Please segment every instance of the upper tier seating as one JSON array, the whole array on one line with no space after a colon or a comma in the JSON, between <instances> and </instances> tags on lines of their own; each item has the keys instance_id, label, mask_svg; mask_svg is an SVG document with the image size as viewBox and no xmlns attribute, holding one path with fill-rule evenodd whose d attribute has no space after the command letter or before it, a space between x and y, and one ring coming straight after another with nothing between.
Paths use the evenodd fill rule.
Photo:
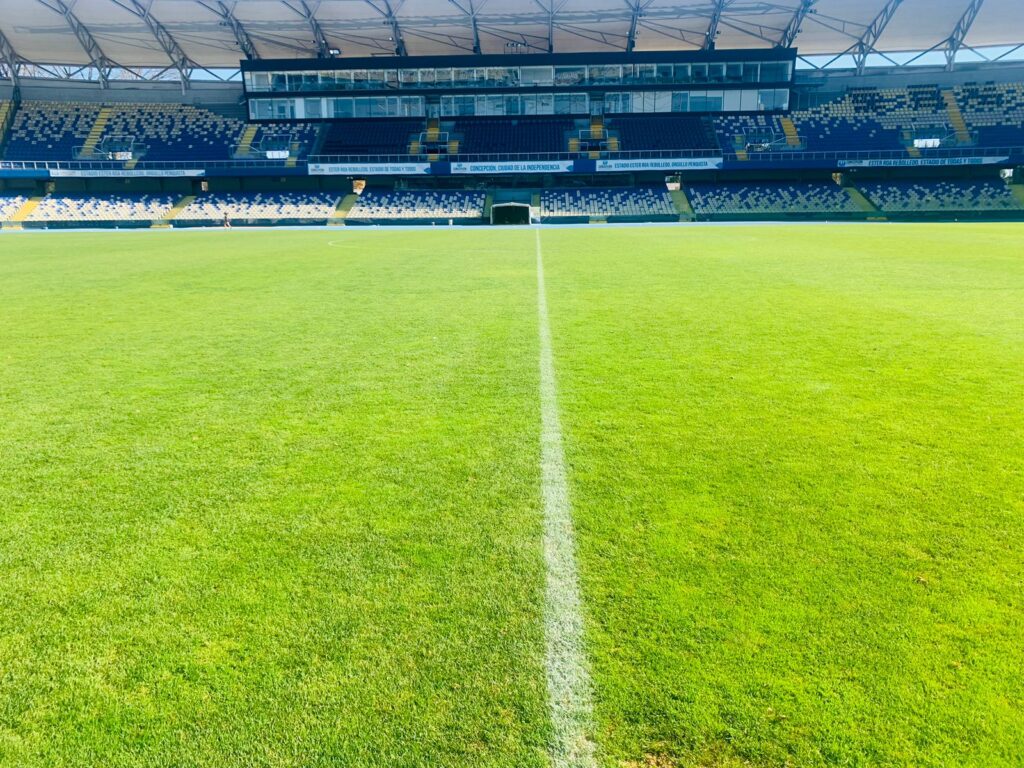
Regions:
<instances>
[{"instance_id":1,"label":"upper tier seating","mask_svg":"<svg viewBox=\"0 0 1024 768\"><path fill-rule=\"evenodd\" d=\"M99 115L99 106L91 103L23 101L15 116L4 155L6 160L72 160L75 147L83 145Z\"/></svg>"},{"instance_id":2,"label":"upper tier seating","mask_svg":"<svg viewBox=\"0 0 1024 768\"><path fill-rule=\"evenodd\" d=\"M10 220L25 203L28 198L18 195L0 195L0 221Z\"/></svg>"},{"instance_id":3,"label":"upper tier seating","mask_svg":"<svg viewBox=\"0 0 1024 768\"><path fill-rule=\"evenodd\" d=\"M813 151L857 151L888 150L897 151L905 149L899 131L895 126L887 128L880 124L876 110L884 104L894 106L875 89L863 90L851 90L839 99L810 109L793 111L790 116L800 137L806 144L806 149Z\"/></svg>"},{"instance_id":4,"label":"upper tier seating","mask_svg":"<svg viewBox=\"0 0 1024 768\"><path fill-rule=\"evenodd\" d=\"M45 197L34 211L28 216L27 221L153 221L165 218L179 197L171 195L112 195L96 196L81 194L77 195L53 195Z\"/></svg>"},{"instance_id":5,"label":"upper tier seating","mask_svg":"<svg viewBox=\"0 0 1024 768\"><path fill-rule=\"evenodd\" d=\"M245 129L245 123L209 110L186 105L162 105L134 104L109 107L109 119L101 135L99 145L108 137L132 137L136 146L145 146L144 159L148 161L217 160L230 159L232 151L238 144Z\"/></svg>"},{"instance_id":6,"label":"upper tier seating","mask_svg":"<svg viewBox=\"0 0 1024 768\"><path fill-rule=\"evenodd\" d=\"M967 127L977 134L979 145L986 146L1019 147L1024 145L1024 84L1018 83L967 84L953 89L957 102Z\"/></svg>"},{"instance_id":7,"label":"upper tier seating","mask_svg":"<svg viewBox=\"0 0 1024 768\"><path fill-rule=\"evenodd\" d=\"M619 189L584 189L545 191L541 196L541 216L628 216L635 217L648 216L679 215L667 190L652 188L621 188Z\"/></svg>"},{"instance_id":8,"label":"upper tier seating","mask_svg":"<svg viewBox=\"0 0 1024 768\"><path fill-rule=\"evenodd\" d=\"M608 131L618 133L620 149L624 151L665 150L715 150L720 148L713 131L709 129L709 122L700 117L688 115L652 115L634 116L616 115L607 122Z\"/></svg>"},{"instance_id":9,"label":"upper tier seating","mask_svg":"<svg viewBox=\"0 0 1024 768\"><path fill-rule=\"evenodd\" d=\"M292 157L303 158L309 155L314 149L322 126L316 123L265 123L260 125L252 142L252 152L257 153L271 150L286 149L292 150Z\"/></svg>"},{"instance_id":10,"label":"upper tier seating","mask_svg":"<svg viewBox=\"0 0 1024 768\"><path fill-rule=\"evenodd\" d=\"M423 120L416 118L404 118L400 119L357 119L338 121L331 123L319 154L326 155L408 155L411 137L421 132L423 127Z\"/></svg>"},{"instance_id":11,"label":"upper tier seating","mask_svg":"<svg viewBox=\"0 0 1024 768\"><path fill-rule=\"evenodd\" d=\"M830 182L752 182L748 183L732 182L717 184L702 183L688 185L687 190L692 207L699 214L835 213L840 212L859 212L859 208L842 188Z\"/></svg>"},{"instance_id":12,"label":"upper tier seating","mask_svg":"<svg viewBox=\"0 0 1024 768\"><path fill-rule=\"evenodd\" d=\"M86 146L91 136L94 144L90 159L100 159L108 142L117 142L115 149L131 149L138 159L146 161L221 161L231 159L246 132L247 124L237 117L210 109L186 105L120 103L108 105L25 101L17 112L5 155L7 160L47 160L68 161L76 159L75 150ZM315 143L319 127L313 124L271 124L261 124L253 140L253 146L257 148L266 140L294 146L300 156L307 153ZM106 121L93 133L102 113Z\"/></svg>"},{"instance_id":13,"label":"upper tier seating","mask_svg":"<svg viewBox=\"0 0 1024 768\"><path fill-rule=\"evenodd\" d=\"M486 197L484 192L450 191L402 191L388 192L366 191L361 196L349 213L347 219L443 219L482 218Z\"/></svg>"},{"instance_id":14,"label":"upper tier seating","mask_svg":"<svg viewBox=\"0 0 1024 768\"><path fill-rule=\"evenodd\" d=\"M328 193L213 193L200 196L186 207L176 218L183 220L198 220L221 221L225 219L312 219L321 220L329 218L334 214L339 199L336 194Z\"/></svg>"},{"instance_id":15,"label":"upper tier seating","mask_svg":"<svg viewBox=\"0 0 1024 768\"><path fill-rule=\"evenodd\" d=\"M776 116L772 114L759 113L754 115L745 114L733 115L724 115L715 119L715 126L721 146L725 149L731 150L739 143L743 145L752 141L774 142L779 149L785 148L786 137Z\"/></svg>"},{"instance_id":16,"label":"upper tier seating","mask_svg":"<svg viewBox=\"0 0 1024 768\"><path fill-rule=\"evenodd\" d=\"M454 132L461 135L460 154L513 154L566 152L568 148L568 137L573 129L575 120L555 117L539 118L487 118L461 119L455 123Z\"/></svg>"},{"instance_id":17,"label":"upper tier seating","mask_svg":"<svg viewBox=\"0 0 1024 768\"><path fill-rule=\"evenodd\" d=\"M961 180L957 181L900 181L865 183L859 185L862 192L884 212L949 212L1022 210L1024 207L1006 184L1000 181L983 181Z\"/></svg>"}]
</instances>

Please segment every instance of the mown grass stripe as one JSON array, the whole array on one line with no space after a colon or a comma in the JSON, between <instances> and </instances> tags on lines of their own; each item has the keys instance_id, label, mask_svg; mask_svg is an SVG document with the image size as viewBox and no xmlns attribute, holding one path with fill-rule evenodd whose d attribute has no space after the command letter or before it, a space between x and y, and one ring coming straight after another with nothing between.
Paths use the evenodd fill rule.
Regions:
<instances>
[{"instance_id":1,"label":"mown grass stripe","mask_svg":"<svg viewBox=\"0 0 1024 768\"><path fill-rule=\"evenodd\" d=\"M591 768L596 765L594 745L591 739L592 721L591 681L584 649L582 612L575 553L574 534L557 400L557 391L545 285L541 234L536 230L536 245L540 355L541 473L544 520L543 546L546 569L545 622L546 655L545 662L553 733L551 756L553 768Z\"/></svg>"}]
</instances>

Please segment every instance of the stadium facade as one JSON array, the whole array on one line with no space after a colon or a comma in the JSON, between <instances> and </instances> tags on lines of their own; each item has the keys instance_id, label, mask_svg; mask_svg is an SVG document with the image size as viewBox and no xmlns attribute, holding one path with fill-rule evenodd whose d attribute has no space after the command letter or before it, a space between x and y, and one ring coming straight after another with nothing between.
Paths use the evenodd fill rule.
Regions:
<instances>
[{"instance_id":1,"label":"stadium facade","mask_svg":"<svg viewBox=\"0 0 1024 768\"><path fill-rule=\"evenodd\" d=\"M243 0L234 3L115 0L0 0L0 189L0 220L5 227L168 226L280 222L317 224L820 218L837 219L1024 218L1024 65L1011 60L1024 36L1024 13L1007 0L788 0L777 2L519 2L496 0L481 5L453 0L278 2Z\"/></svg>"}]
</instances>

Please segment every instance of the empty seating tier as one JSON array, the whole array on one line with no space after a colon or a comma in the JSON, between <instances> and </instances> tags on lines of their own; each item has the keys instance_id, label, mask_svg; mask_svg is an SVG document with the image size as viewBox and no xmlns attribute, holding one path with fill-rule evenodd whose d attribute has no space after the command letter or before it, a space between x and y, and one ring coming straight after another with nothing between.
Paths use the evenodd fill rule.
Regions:
<instances>
[{"instance_id":1,"label":"empty seating tier","mask_svg":"<svg viewBox=\"0 0 1024 768\"><path fill-rule=\"evenodd\" d=\"M962 180L958 181L899 181L864 183L859 185L862 192L884 212L938 212L1015 211L1024 209L1021 202L1004 182L984 180L979 181Z\"/></svg>"},{"instance_id":2,"label":"empty seating tier","mask_svg":"<svg viewBox=\"0 0 1024 768\"><path fill-rule=\"evenodd\" d=\"M573 131L574 123L573 119L557 118L477 118L459 120L454 125L454 134L461 135L460 152L464 154L517 154L566 152L568 146L567 138Z\"/></svg>"},{"instance_id":3,"label":"empty seating tier","mask_svg":"<svg viewBox=\"0 0 1024 768\"><path fill-rule=\"evenodd\" d=\"M233 159L248 125L234 114L237 110L227 106L220 110L189 105L120 103L103 105L60 102L24 101L16 114L4 155L7 160L33 160L54 161L123 159L127 161L170 162L191 162L224 161ZM266 145L267 149L288 149L294 157L302 157L314 147L320 128L314 124L288 124L269 123L258 125L251 147L256 154Z\"/></svg>"},{"instance_id":4,"label":"empty seating tier","mask_svg":"<svg viewBox=\"0 0 1024 768\"><path fill-rule=\"evenodd\" d=\"M831 182L752 182L748 183L688 184L688 194L691 205L698 214L711 215L734 214L740 215L763 214L803 214L856 213L861 210L844 190Z\"/></svg>"},{"instance_id":5,"label":"empty seating tier","mask_svg":"<svg viewBox=\"0 0 1024 768\"><path fill-rule=\"evenodd\" d=\"M105 195L101 196L81 195L52 195L44 198L26 220L30 222L141 222L158 220L166 216L178 198L172 195Z\"/></svg>"},{"instance_id":6,"label":"empty seating tier","mask_svg":"<svg viewBox=\"0 0 1024 768\"><path fill-rule=\"evenodd\" d=\"M541 196L541 215L548 217L562 217L587 216L606 217L621 216L626 217L677 216L678 212L667 190L652 188L621 188L619 189L583 189L544 191Z\"/></svg>"},{"instance_id":7,"label":"empty seating tier","mask_svg":"<svg viewBox=\"0 0 1024 768\"><path fill-rule=\"evenodd\" d=\"M365 191L347 216L347 220L361 220L478 219L483 216L486 195L482 192L468 191L403 191L387 192Z\"/></svg>"},{"instance_id":8,"label":"empty seating tier","mask_svg":"<svg viewBox=\"0 0 1024 768\"><path fill-rule=\"evenodd\" d=\"M621 116L615 116L606 123L609 131L618 135L620 149L624 151L664 151L668 150L701 151L717 150L719 145L708 120L695 116L680 115L636 116Z\"/></svg>"},{"instance_id":9,"label":"empty seating tier","mask_svg":"<svg viewBox=\"0 0 1024 768\"><path fill-rule=\"evenodd\" d=\"M9 221L23 206L28 198L18 195L2 195L0 198L0 221Z\"/></svg>"},{"instance_id":10,"label":"empty seating tier","mask_svg":"<svg viewBox=\"0 0 1024 768\"><path fill-rule=\"evenodd\" d=\"M73 160L75 147L83 146L98 117L100 109L99 105L68 102L42 102L24 101L15 115L4 154L5 159L18 161L41 160Z\"/></svg>"},{"instance_id":11,"label":"empty seating tier","mask_svg":"<svg viewBox=\"0 0 1024 768\"><path fill-rule=\"evenodd\" d=\"M221 221L225 219L252 220L282 220L286 219L309 220L324 220L333 216L339 197L330 193L213 193L199 197L191 203L177 216L177 220L212 221Z\"/></svg>"},{"instance_id":12,"label":"empty seating tier","mask_svg":"<svg viewBox=\"0 0 1024 768\"><path fill-rule=\"evenodd\" d=\"M411 136L420 133L424 122L420 119L398 119L394 120L368 119L338 121L331 124L328 130L319 154L344 156L367 155L407 155Z\"/></svg>"}]
</instances>

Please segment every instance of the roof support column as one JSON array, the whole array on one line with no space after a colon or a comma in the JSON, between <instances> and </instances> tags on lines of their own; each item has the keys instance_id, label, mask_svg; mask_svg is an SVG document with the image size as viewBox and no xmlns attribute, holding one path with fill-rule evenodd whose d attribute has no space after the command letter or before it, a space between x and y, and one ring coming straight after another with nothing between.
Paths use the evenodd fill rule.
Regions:
<instances>
[{"instance_id":1,"label":"roof support column","mask_svg":"<svg viewBox=\"0 0 1024 768\"><path fill-rule=\"evenodd\" d=\"M408 55L401 29L399 23L395 14L401 7L403 0L401 0L393 7L390 0L379 0L383 4L379 6L374 0L365 0L365 2L384 17L385 21L391 28L391 41L394 45L394 53L398 56L403 57Z\"/></svg>"},{"instance_id":2,"label":"roof support column","mask_svg":"<svg viewBox=\"0 0 1024 768\"><path fill-rule=\"evenodd\" d=\"M802 23L808 14L813 12L813 8L818 0L801 0L800 4L795 11L790 21L779 40L777 46L781 48L788 48L792 47L801 28Z\"/></svg>"},{"instance_id":3,"label":"roof support column","mask_svg":"<svg viewBox=\"0 0 1024 768\"><path fill-rule=\"evenodd\" d=\"M318 58L325 59L330 57L330 48L324 32L315 16L315 11L320 6L318 2L313 8L304 0L298 0L294 5L286 0L282 0L282 4L306 20L313 35L313 41Z\"/></svg>"},{"instance_id":4,"label":"roof support column","mask_svg":"<svg viewBox=\"0 0 1024 768\"><path fill-rule=\"evenodd\" d=\"M705 39L702 47L705 50L714 50L716 46L716 39L722 14L729 1L730 0L715 0L714 6L710 17L708 29L705 35Z\"/></svg>"},{"instance_id":5,"label":"roof support column","mask_svg":"<svg viewBox=\"0 0 1024 768\"><path fill-rule=\"evenodd\" d=\"M145 5L139 0L113 1L117 4L142 19L170 61L173 67L178 71L183 92L188 90L192 71L195 65L180 46L176 40L160 22L151 15L151 0Z\"/></svg>"},{"instance_id":6,"label":"roof support column","mask_svg":"<svg viewBox=\"0 0 1024 768\"><path fill-rule=\"evenodd\" d=\"M109 83L109 77L116 64L107 57L89 30L77 17L63 0L37 0L39 3L62 16L74 34L80 45L90 59L90 65L96 70L101 88L107 88Z\"/></svg>"},{"instance_id":7,"label":"roof support column","mask_svg":"<svg viewBox=\"0 0 1024 768\"><path fill-rule=\"evenodd\" d=\"M952 72L954 68L956 56L961 47L985 0L970 0L967 8L958 21L956 26L948 40L946 51L946 69Z\"/></svg>"},{"instance_id":8,"label":"roof support column","mask_svg":"<svg viewBox=\"0 0 1024 768\"><path fill-rule=\"evenodd\" d=\"M247 60L258 60L260 56L253 41L244 27L234 14L234 8L238 2L232 2L230 6L219 0L208 2L204 0L197 0L198 4L202 6L220 18L223 24L231 29L239 48Z\"/></svg>"},{"instance_id":9,"label":"roof support column","mask_svg":"<svg viewBox=\"0 0 1024 768\"><path fill-rule=\"evenodd\" d=\"M478 21L477 15L486 3L486 0L478 3L473 0L465 0L466 4L464 5L458 0L448 0L448 2L465 15L470 22L472 34L472 50L474 54L479 55L482 53Z\"/></svg>"},{"instance_id":10,"label":"roof support column","mask_svg":"<svg viewBox=\"0 0 1024 768\"><path fill-rule=\"evenodd\" d=\"M886 4L869 25L861 37L852 47L857 74L862 75L865 68L867 56L874 51L879 39L898 8L904 0L887 0Z\"/></svg>"},{"instance_id":11,"label":"roof support column","mask_svg":"<svg viewBox=\"0 0 1024 768\"><path fill-rule=\"evenodd\" d=\"M16 89L20 84L20 76L22 60L1 30L0 31L0 76L6 77Z\"/></svg>"}]
</instances>

